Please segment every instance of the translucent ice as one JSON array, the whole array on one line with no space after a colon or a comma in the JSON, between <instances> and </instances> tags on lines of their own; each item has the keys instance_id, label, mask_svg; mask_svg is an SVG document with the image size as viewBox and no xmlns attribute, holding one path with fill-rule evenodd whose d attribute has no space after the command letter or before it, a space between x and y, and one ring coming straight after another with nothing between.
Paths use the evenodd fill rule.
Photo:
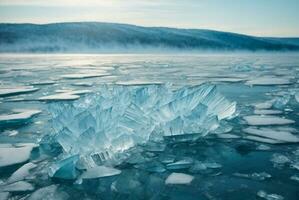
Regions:
<instances>
[{"instance_id":1,"label":"translucent ice","mask_svg":"<svg viewBox=\"0 0 299 200\"><path fill-rule=\"evenodd\" d=\"M166 184L190 184L194 178L193 176L187 174L181 173L173 173L169 175L165 181Z\"/></svg>"},{"instance_id":2,"label":"translucent ice","mask_svg":"<svg viewBox=\"0 0 299 200\"><path fill-rule=\"evenodd\" d=\"M52 134L55 139L62 147L65 154L70 155L80 154L80 159L85 158L90 162L94 162L95 156L91 156L97 154L95 162L100 163L108 159L116 152L121 152L137 144L145 143L151 139L156 140L163 140L163 137L168 137L189 135L204 136L210 132L216 130L220 125L220 121L233 117L236 108L236 104L227 100L221 95L217 91L215 86L207 84L190 87L185 87L174 91L167 85L157 85L129 86L104 86L99 89L99 92L92 95L88 95L74 102L58 102L51 104L49 108L52 115L53 128L54 134Z\"/></svg>"},{"instance_id":3,"label":"translucent ice","mask_svg":"<svg viewBox=\"0 0 299 200\"><path fill-rule=\"evenodd\" d=\"M52 165L49 170L49 176L51 177L63 179L75 179L78 175L79 173L75 166L79 158L77 155L64 159Z\"/></svg>"}]
</instances>

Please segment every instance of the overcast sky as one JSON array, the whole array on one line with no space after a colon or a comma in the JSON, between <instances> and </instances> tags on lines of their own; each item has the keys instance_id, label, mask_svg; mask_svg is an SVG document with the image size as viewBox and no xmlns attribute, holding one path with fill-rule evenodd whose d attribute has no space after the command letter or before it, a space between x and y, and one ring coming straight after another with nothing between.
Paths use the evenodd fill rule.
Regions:
<instances>
[{"instance_id":1,"label":"overcast sky","mask_svg":"<svg viewBox=\"0 0 299 200\"><path fill-rule=\"evenodd\" d=\"M183 28L202 28L242 33L261 36L299 36L299 0L0 0L0 22L19 23L40 23L38 24L57 22L88 21L114 22L125 23L147 26L163 26Z\"/></svg>"}]
</instances>

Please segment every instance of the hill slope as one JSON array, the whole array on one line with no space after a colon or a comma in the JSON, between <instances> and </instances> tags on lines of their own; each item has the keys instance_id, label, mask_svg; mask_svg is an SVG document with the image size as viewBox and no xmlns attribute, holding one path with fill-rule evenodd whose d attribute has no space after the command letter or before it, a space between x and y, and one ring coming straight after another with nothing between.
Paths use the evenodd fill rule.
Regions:
<instances>
[{"instance_id":1,"label":"hill slope","mask_svg":"<svg viewBox=\"0 0 299 200\"><path fill-rule=\"evenodd\" d=\"M122 24L91 22L80 22L76 23L60 23L39 25L33 24L0 24L0 52L86 52L109 51L130 51L167 49L168 50L246 50L255 51L260 50L277 51L288 50L290 51L299 50L299 38L276 38L256 37L232 33L197 29L181 29L158 27L144 27Z\"/></svg>"}]
</instances>

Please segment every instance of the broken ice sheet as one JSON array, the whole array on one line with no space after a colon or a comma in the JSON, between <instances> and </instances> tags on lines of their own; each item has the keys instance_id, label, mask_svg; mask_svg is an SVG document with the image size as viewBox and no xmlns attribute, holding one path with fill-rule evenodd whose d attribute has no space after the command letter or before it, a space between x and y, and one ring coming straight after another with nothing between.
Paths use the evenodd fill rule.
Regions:
<instances>
[{"instance_id":1,"label":"broken ice sheet","mask_svg":"<svg viewBox=\"0 0 299 200\"><path fill-rule=\"evenodd\" d=\"M280 168L284 166L286 164L291 162L291 160L286 156L282 154L278 153L275 153L272 155L271 162L273 162L274 166Z\"/></svg>"},{"instance_id":2,"label":"broken ice sheet","mask_svg":"<svg viewBox=\"0 0 299 200\"><path fill-rule=\"evenodd\" d=\"M89 73L83 72L81 73L71 74L63 75L60 77L67 79L82 79L89 78L100 77L110 75L109 73L103 72L99 72Z\"/></svg>"},{"instance_id":3,"label":"broken ice sheet","mask_svg":"<svg viewBox=\"0 0 299 200\"><path fill-rule=\"evenodd\" d=\"M295 97L296 100L299 104L299 92L296 92Z\"/></svg>"},{"instance_id":4,"label":"broken ice sheet","mask_svg":"<svg viewBox=\"0 0 299 200\"><path fill-rule=\"evenodd\" d=\"M233 175L238 177L247 178L260 181L271 178L272 176L269 174L265 172L257 173L256 171L255 173L249 174L238 173L234 173Z\"/></svg>"},{"instance_id":5,"label":"broken ice sheet","mask_svg":"<svg viewBox=\"0 0 299 200\"><path fill-rule=\"evenodd\" d=\"M257 192L257 196L261 198L263 198L267 200L284 200L284 197L280 195L276 194L269 194L262 190L261 190Z\"/></svg>"},{"instance_id":6,"label":"broken ice sheet","mask_svg":"<svg viewBox=\"0 0 299 200\"><path fill-rule=\"evenodd\" d=\"M299 183L299 175L292 175L290 178L290 179Z\"/></svg>"},{"instance_id":7,"label":"broken ice sheet","mask_svg":"<svg viewBox=\"0 0 299 200\"><path fill-rule=\"evenodd\" d=\"M79 95L75 95L71 93L58 93L60 94L55 94L41 97L37 100L44 101L59 101L74 100L79 99L80 97Z\"/></svg>"},{"instance_id":8,"label":"broken ice sheet","mask_svg":"<svg viewBox=\"0 0 299 200\"><path fill-rule=\"evenodd\" d=\"M270 115L249 115L251 116L247 116L243 117L248 124L249 125L257 126L262 125L283 125L292 124L296 122L293 120L279 117Z\"/></svg>"},{"instance_id":9,"label":"broken ice sheet","mask_svg":"<svg viewBox=\"0 0 299 200\"><path fill-rule=\"evenodd\" d=\"M192 166L193 162L193 160L191 159L185 158L187 159L184 159L177 161L173 163L167 164L167 169L172 170L183 169L190 168Z\"/></svg>"},{"instance_id":10,"label":"broken ice sheet","mask_svg":"<svg viewBox=\"0 0 299 200\"><path fill-rule=\"evenodd\" d=\"M292 83L290 79L288 78L284 78L272 76L267 76L263 77L259 77L251 80L249 80L245 83L248 85L287 85Z\"/></svg>"},{"instance_id":11,"label":"broken ice sheet","mask_svg":"<svg viewBox=\"0 0 299 200\"><path fill-rule=\"evenodd\" d=\"M25 161L29 160L31 152L34 147L33 145L26 145L28 146L14 147L4 147L0 146L0 167L3 167L12 165L27 162Z\"/></svg>"},{"instance_id":12,"label":"broken ice sheet","mask_svg":"<svg viewBox=\"0 0 299 200\"><path fill-rule=\"evenodd\" d=\"M16 171L10 176L6 182L6 184L15 182L23 180L30 174L30 170L31 170L37 166L36 164L30 162L25 164Z\"/></svg>"},{"instance_id":13,"label":"broken ice sheet","mask_svg":"<svg viewBox=\"0 0 299 200\"><path fill-rule=\"evenodd\" d=\"M80 90L74 91L70 90L66 90L64 91L56 91L57 93L52 95L44 96L37 99L40 101L67 101L76 100L80 98L80 95L90 93L92 92L89 90Z\"/></svg>"},{"instance_id":14,"label":"broken ice sheet","mask_svg":"<svg viewBox=\"0 0 299 200\"><path fill-rule=\"evenodd\" d=\"M255 111L254 109L254 114L259 115L269 115L280 114L283 112L279 110L265 110L267 109L262 110L256 109Z\"/></svg>"},{"instance_id":15,"label":"broken ice sheet","mask_svg":"<svg viewBox=\"0 0 299 200\"><path fill-rule=\"evenodd\" d=\"M194 178L193 176L187 174L181 173L171 173L167 178L165 181L165 184L190 184Z\"/></svg>"},{"instance_id":16,"label":"broken ice sheet","mask_svg":"<svg viewBox=\"0 0 299 200\"><path fill-rule=\"evenodd\" d=\"M38 114L42 113L41 112L40 110L36 110L22 109L14 109L11 114L4 114L0 115L0 125L5 126L11 124L21 124L26 123L31 119Z\"/></svg>"},{"instance_id":17,"label":"broken ice sheet","mask_svg":"<svg viewBox=\"0 0 299 200\"><path fill-rule=\"evenodd\" d=\"M299 142L299 137L291 133L292 132L278 130L274 128L259 128L249 127L244 129L243 130L243 131L249 134L259 136L266 138L277 140L279 141L288 143L288 142L292 143L296 143Z\"/></svg>"},{"instance_id":18,"label":"broken ice sheet","mask_svg":"<svg viewBox=\"0 0 299 200\"><path fill-rule=\"evenodd\" d=\"M77 83L72 83L72 85L77 86L88 87L92 87L94 83L92 82L75 82Z\"/></svg>"},{"instance_id":19,"label":"broken ice sheet","mask_svg":"<svg viewBox=\"0 0 299 200\"><path fill-rule=\"evenodd\" d=\"M40 89L38 88L37 88L30 86L22 86L6 87L2 87L4 86L0 87L0 97L10 96L15 95L23 94L37 91L38 90Z\"/></svg>"},{"instance_id":20,"label":"broken ice sheet","mask_svg":"<svg viewBox=\"0 0 299 200\"><path fill-rule=\"evenodd\" d=\"M52 185L44 187L38 189L31 194L30 195L27 199L28 200L39 200L43 199L48 200L64 200L69 198L69 196L66 192L58 191L58 185Z\"/></svg>"},{"instance_id":21,"label":"broken ice sheet","mask_svg":"<svg viewBox=\"0 0 299 200\"><path fill-rule=\"evenodd\" d=\"M21 192L32 191L34 190L34 186L30 183L23 181L18 181L20 182L16 182L11 184L5 185L1 185L0 187L0 191L3 192Z\"/></svg>"},{"instance_id":22,"label":"broken ice sheet","mask_svg":"<svg viewBox=\"0 0 299 200\"><path fill-rule=\"evenodd\" d=\"M42 81L37 81L30 84L33 85L50 85L55 84L55 81L47 80L48 81L44 81L40 80Z\"/></svg>"},{"instance_id":23,"label":"broken ice sheet","mask_svg":"<svg viewBox=\"0 0 299 200\"><path fill-rule=\"evenodd\" d=\"M115 168L103 166L97 166L86 170L80 177L80 179L93 179L106 177L119 175L121 172L122 171Z\"/></svg>"},{"instance_id":24,"label":"broken ice sheet","mask_svg":"<svg viewBox=\"0 0 299 200\"><path fill-rule=\"evenodd\" d=\"M247 135L249 136L245 136L242 138L249 140L263 143L272 144L281 144L286 142L281 141L268 138L261 137L252 135Z\"/></svg>"}]
</instances>

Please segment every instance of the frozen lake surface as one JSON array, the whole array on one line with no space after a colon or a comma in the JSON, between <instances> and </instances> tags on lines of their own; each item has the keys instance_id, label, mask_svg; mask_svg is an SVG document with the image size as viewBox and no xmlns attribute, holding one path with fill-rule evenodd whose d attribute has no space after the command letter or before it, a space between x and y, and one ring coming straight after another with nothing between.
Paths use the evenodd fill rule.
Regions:
<instances>
[{"instance_id":1,"label":"frozen lake surface","mask_svg":"<svg viewBox=\"0 0 299 200\"><path fill-rule=\"evenodd\" d=\"M175 199L258 199L297 200L299 193L299 54L238 54L162 54L158 55L136 54L101 55L65 54L38 55L33 54L21 55L0 55L0 199Z\"/></svg>"}]
</instances>

